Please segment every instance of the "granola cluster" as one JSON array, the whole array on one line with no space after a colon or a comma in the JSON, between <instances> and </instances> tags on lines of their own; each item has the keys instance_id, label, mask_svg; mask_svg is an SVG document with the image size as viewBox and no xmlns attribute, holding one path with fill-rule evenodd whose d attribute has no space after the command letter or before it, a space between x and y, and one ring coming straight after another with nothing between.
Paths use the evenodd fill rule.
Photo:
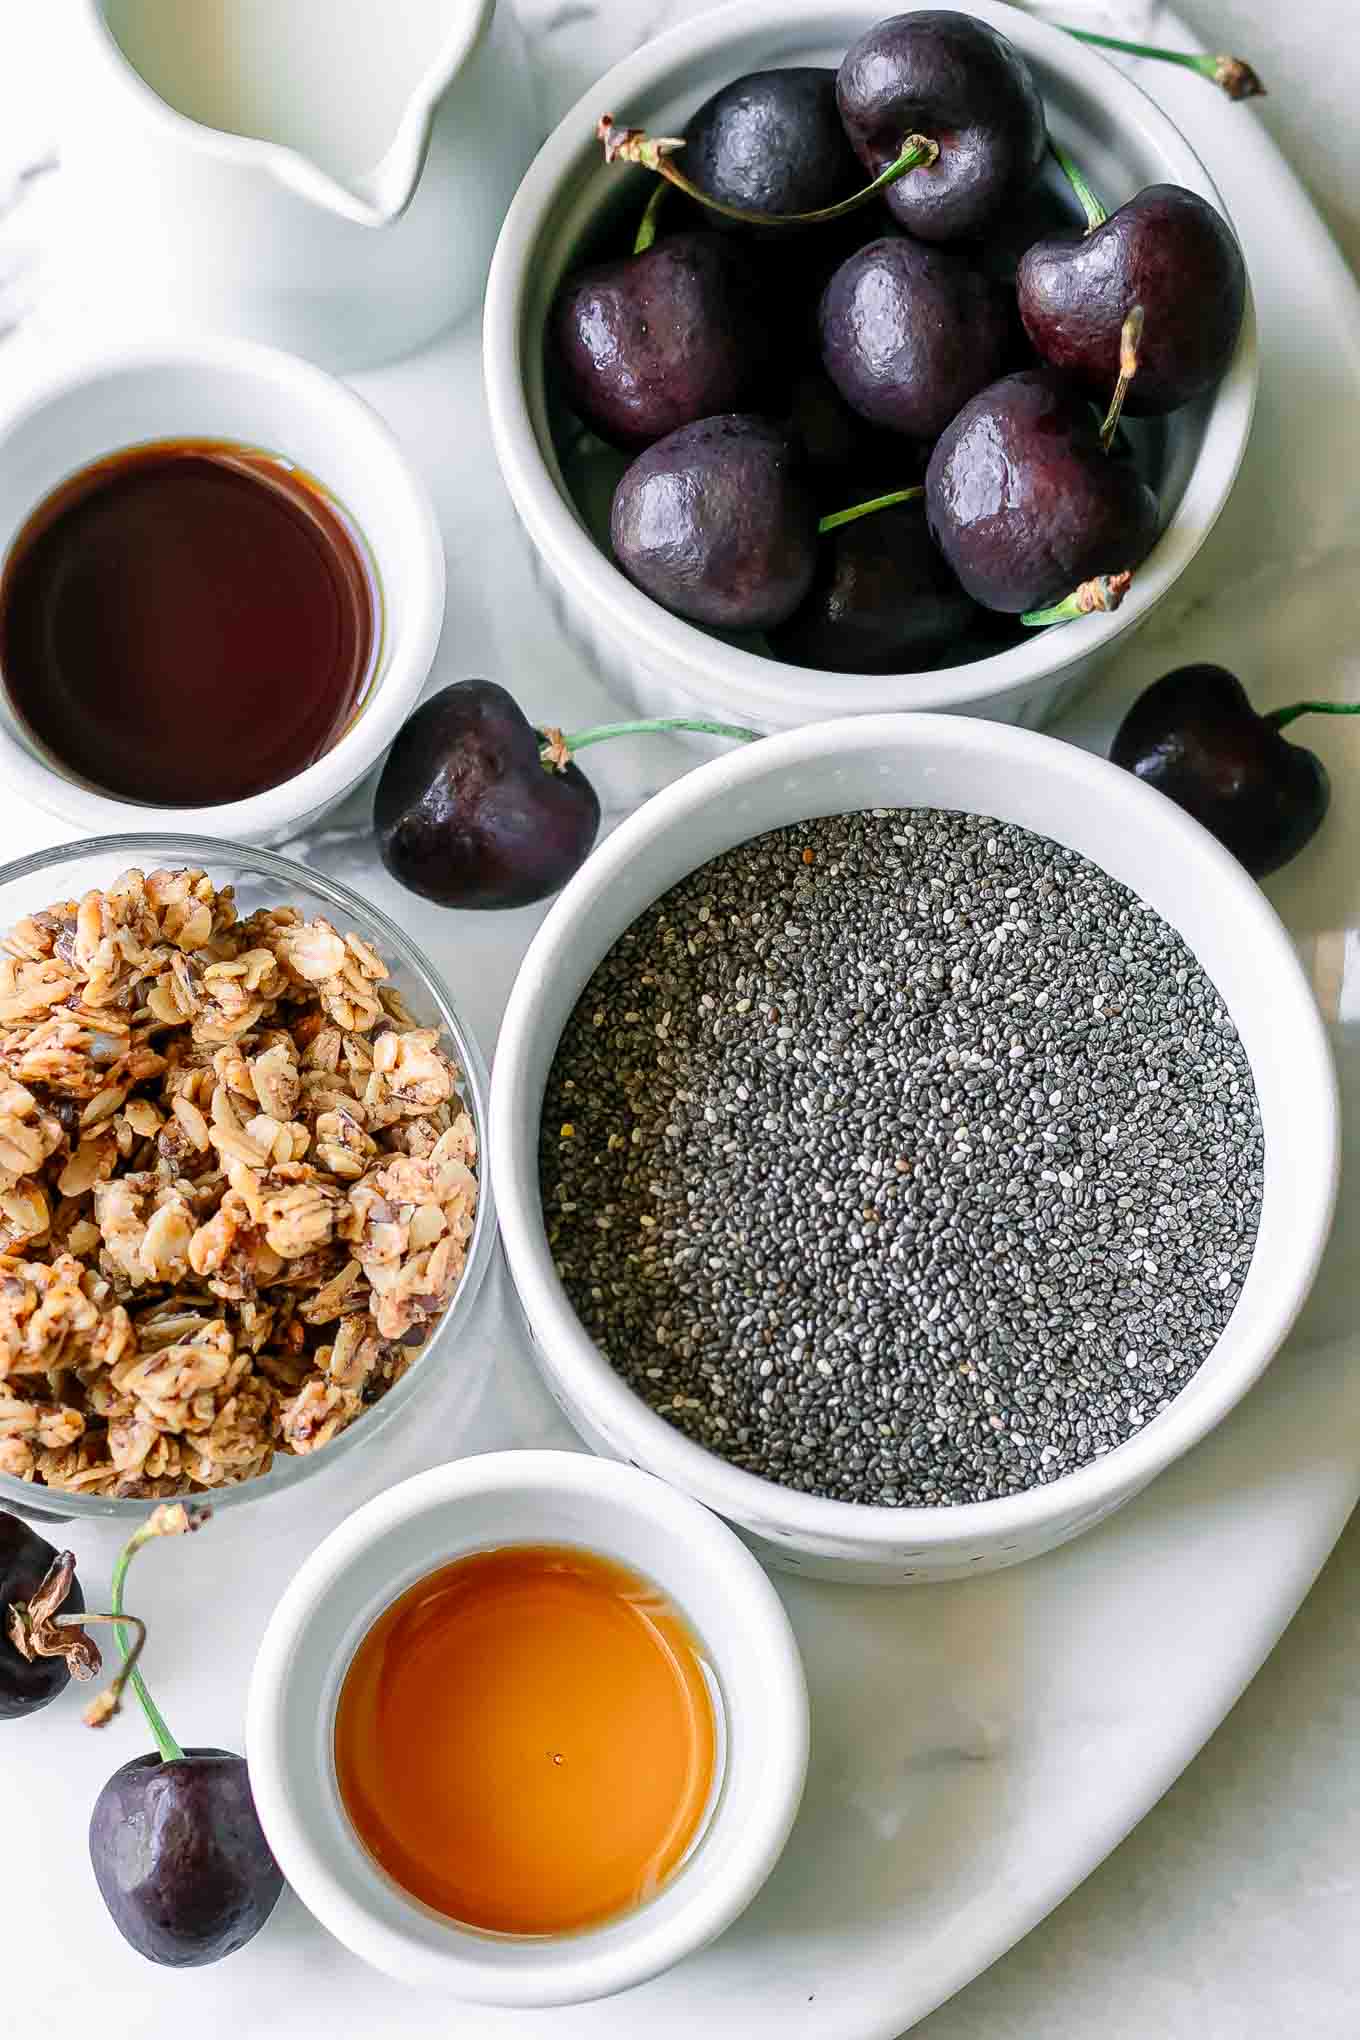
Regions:
<instances>
[{"instance_id":1,"label":"granola cluster","mask_svg":"<svg viewBox=\"0 0 1360 2040\"><path fill-rule=\"evenodd\" d=\"M202 871L128 871L111 887L25 918L0 946L0 1471L65 1490L147 1497L235 1482L266 1472L276 1451L305 1454L325 1444L401 1377L448 1302L464 1268L477 1201L475 1132L436 1030L417 1028L388 979L384 962L357 936L283 906L238 919L230 887L217 890Z\"/></svg>"}]
</instances>

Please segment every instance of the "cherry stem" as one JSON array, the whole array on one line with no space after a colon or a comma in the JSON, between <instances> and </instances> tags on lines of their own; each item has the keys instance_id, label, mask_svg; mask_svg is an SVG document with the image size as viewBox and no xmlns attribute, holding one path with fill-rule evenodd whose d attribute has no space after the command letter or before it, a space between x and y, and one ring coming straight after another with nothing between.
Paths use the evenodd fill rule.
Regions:
<instances>
[{"instance_id":1,"label":"cherry stem","mask_svg":"<svg viewBox=\"0 0 1360 2040\"><path fill-rule=\"evenodd\" d=\"M633 255L645 253L653 244L656 238L660 208L666 194L667 186L665 181L658 178L639 223L633 246Z\"/></svg>"},{"instance_id":2,"label":"cherry stem","mask_svg":"<svg viewBox=\"0 0 1360 2040\"><path fill-rule=\"evenodd\" d=\"M1092 190L1079 166L1065 147L1050 136L1049 148L1081 205L1087 221L1087 233L1092 232L1109 218L1108 211Z\"/></svg>"},{"instance_id":3,"label":"cherry stem","mask_svg":"<svg viewBox=\"0 0 1360 2040\"><path fill-rule=\"evenodd\" d=\"M1034 628L1063 623L1094 612L1112 612L1120 606L1132 581L1132 572L1124 571L1113 575L1096 577L1083 583L1059 603L1050 607L1022 614L1020 620L1023 625Z\"/></svg>"},{"instance_id":4,"label":"cherry stem","mask_svg":"<svg viewBox=\"0 0 1360 2040\"><path fill-rule=\"evenodd\" d=\"M119 1711L123 1691L145 1646L147 1635L146 1624L138 1617L122 1612L86 1611L79 1614L59 1615L52 1619L54 1627L81 1629L86 1624L125 1624L136 1631L135 1641L120 1670L109 1687L85 1711L90 1725L98 1725ZM120 1645L124 1638L124 1629L119 1627Z\"/></svg>"},{"instance_id":5,"label":"cherry stem","mask_svg":"<svg viewBox=\"0 0 1360 2040\"><path fill-rule=\"evenodd\" d=\"M1263 720L1278 730L1283 728L1302 716L1311 714L1348 715L1360 714L1360 704L1318 701L1305 701L1265 713Z\"/></svg>"},{"instance_id":6,"label":"cherry stem","mask_svg":"<svg viewBox=\"0 0 1360 2040\"><path fill-rule=\"evenodd\" d=\"M43 1658L62 1658L70 1677L82 1683L92 1679L101 1667L100 1652L84 1631L85 1615L57 1613L69 1597L75 1581L76 1560L71 1551L57 1553L35 1592L27 1602L12 1602L1 1634L26 1661L33 1662Z\"/></svg>"},{"instance_id":7,"label":"cherry stem","mask_svg":"<svg viewBox=\"0 0 1360 2040\"><path fill-rule=\"evenodd\" d=\"M606 164L621 161L650 169L703 207L742 224L764 227L806 226L834 221L853 213L914 168L932 165L939 156L939 143L918 133L905 137L900 155L871 183L857 193L833 205L801 214L763 212L733 206L708 194L691 182L670 158L686 144L680 137L650 137L644 129L620 127L608 113L597 122L596 137L603 145Z\"/></svg>"},{"instance_id":8,"label":"cherry stem","mask_svg":"<svg viewBox=\"0 0 1360 2040\"><path fill-rule=\"evenodd\" d=\"M686 718L663 718L612 723L565 735L558 729L548 727L543 733L545 740L541 747L541 760L547 770L563 770L572 754L581 749L621 736L682 731L715 735L743 742L758 741L762 733L743 726L727 725L704 719Z\"/></svg>"},{"instance_id":9,"label":"cherry stem","mask_svg":"<svg viewBox=\"0 0 1360 2040\"><path fill-rule=\"evenodd\" d=\"M1226 54L1198 54L1139 44L1060 24L1071 37L1090 45L1138 57L1176 64L1194 71L1219 87L1233 101L1264 95L1266 90L1257 72L1242 59Z\"/></svg>"},{"instance_id":10,"label":"cherry stem","mask_svg":"<svg viewBox=\"0 0 1360 2040\"><path fill-rule=\"evenodd\" d=\"M1125 319L1121 328L1119 374L1099 436L1102 449L1108 455L1116 433L1129 388L1138 369L1140 348L1145 322L1144 310L1141 304L1135 304Z\"/></svg>"},{"instance_id":11,"label":"cherry stem","mask_svg":"<svg viewBox=\"0 0 1360 2040\"><path fill-rule=\"evenodd\" d=\"M210 1518L211 1510L204 1505L160 1504L126 1542L115 1563L112 1580L112 1616L125 1662L113 1686L87 1709L84 1720L93 1728L102 1725L115 1712L124 1683L132 1685L162 1758L166 1762L182 1760L184 1753L152 1700L136 1661L140 1648L129 1651L126 1625L134 1621L124 1613L123 1594L128 1567L134 1555L147 1543L162 1536L186 1534L196 1530Z\"/></svg>"},{"instance_id":12,"label":"cherry stem","mask_svg":"<svg viewBox=\"0 0 1360 2040\"><path fill-rule=\"evenodd\" d=\"M917 485L883 495L825 516L820 519L817 528L820 536L872 513L921 498L924 494L924 486Z\"/></svg>"}]
</instances>

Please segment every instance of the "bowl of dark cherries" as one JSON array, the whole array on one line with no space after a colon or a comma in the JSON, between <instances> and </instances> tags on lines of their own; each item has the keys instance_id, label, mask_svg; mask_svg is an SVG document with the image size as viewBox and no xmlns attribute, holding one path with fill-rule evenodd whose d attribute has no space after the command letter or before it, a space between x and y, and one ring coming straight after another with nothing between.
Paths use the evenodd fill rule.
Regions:
<instances>
[{"instance_id":1,"label":"bowl of dark cherries","mask_svg":"<svg viewBox=\"0 0 1360 2040\"><path fill-rule=\"evenodd\" d=\"M1190 143L1130 79L1076 36L990 0L879 18L858 4L825 4L792 16L779 0L746 0L678 26L617 67L569 114L532 164L504 224L488 287L484 345L489 414L501 472L569 630L617 691L649 713L703 710L769 730L849 712L946 708L1039 722L1165 594L1203 543L1233 484L1248 435L1257 378L1250 294L1238 240Z\"/></svg>"}]
</instances>

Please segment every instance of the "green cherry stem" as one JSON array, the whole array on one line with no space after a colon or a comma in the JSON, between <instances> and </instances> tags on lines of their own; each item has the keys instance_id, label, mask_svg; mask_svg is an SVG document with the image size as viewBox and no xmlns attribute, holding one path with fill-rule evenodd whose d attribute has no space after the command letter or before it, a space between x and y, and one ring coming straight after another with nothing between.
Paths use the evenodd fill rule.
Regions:
<instances>
[{"instance_id":1,"label":"green cherry stem","mask_svg":"<svg viewBox=\"0 0 1360 2040\"><path fill-rule=\"evenodd\" d=\"M709 195L690 181L671 159L685 145L683 137L651 137L642 129L617 126L611 114L604 114L597 123L596 132L608 164L621 161L650 169L703 207L742 224L765 227L806 226L831 222L853 213L914 168L932 165L939 156L939 143L918 133L906 136L900 155L869 185L837 204L800 214L763 212L732 206Z\"/></svg>"},{"instance_id":2,"label":"green cherry stem","mask_svg":"<svg viewBox=\"0 0 1360 2040\"><path fill-rule=\"evenodd\" d=\"M87 1726L100 1727L117 1711L124 1684L132 1685L163 1761L180 1761L184 1755L152 1699L136 1662L138 1650L129 1651L127 1631L118 1625L117 1638L124 1655L123 1668L111 1687L87 1707L84 1717ZM112 1618L116 1625L134 1620L124 1614L123 1597L127 1572L133 1556L146 1544L162 1536L187 1534L198 1529L210 1517L211 1509L202 1505L175 1504L159 1504L128 1540L115 1562L112 1580Z\"/></svg>"},{"instance_id":3,"label":"green cherry stem","mask_svg":"<svg viewBox=\"0 0 1360 2040\"><path fill-rule=\"evenodd\" d=\"M1020 621L1024 626L1035 628L1064 623L1094 612L1112 612L1120 606L1132 581L1132 572L1125 571L1113 575L1097 577L1082 584L1060 602L1050 607L1021 614Z\"/></svg>"},{"instance_id":4,"label":"green cherry stem","mask_svg":"<svg viewBox=\"0 0 1360 2040\"><path fill-rule=\"evenodd\" d=\"M676 731L709 734L743 742L757 742L763 733L743 726L728 725L705 719L681 717L617 722L567 734L550 725L542 730L541 761L547 770L564 770L571 757L581 749L622 736L655 734Z\"/></svg>"},{"instance_id":5,"label":"green cherry stem","mask_svg":"<svg viewBox=\"0 0 1360 2040\"><path fill-rule=\"evenodd\" d=\"M835 529L878 511L921 498L924 494L924 486L917 485L883 495L825 516L820 519L817 527L819 535L824 535Z\"/></svg>"},{"instance_id":6,"label":"green cherry stem","mask_svg":"<svg viewBox=\"0 0 1360 2040\"><path fill-rule=\"evenodd\" d=\"M664 718L622 722L599 726L565 736L563 740L570 752L621 736L676 731L684 731L710 734L747 742L758 740L761 733L742 726L735 726L695 718Z\"/></svg>"},{"instance_id":7,"label":"green cherry stem","mask_svg":"<svg viewBox=\"0 0 1360 2040\"><path fill-rule=\"evenodd\" d=\"M1073 38L1089 45L1129 55L1178 65L1195 72L1220 88L1233 101L1265 95L1266 89L1256 71L1242 59L1226 54L1198 54L1139 44L1059 24Z\"/></svg>"},{"instance_id":8,"label":"green cherry stem","mask_svg":"<svg viewBox=\"0 0 1360 2040\"><path fill-rule=\"evenodd\" d=\"M1360 704L1318 701L1304 701L1265 713L1263 720L1278 730L1285 727L1300 717L1311 714L1322 714L1346 716L1360 714Z\"/></svg>"},{"instance_id":9,"label":"green cherry stem","mask_svg":"<svg viewBox=\"0 0 1360 2040\"><path fill-rule=\"evenodd\" d=\"M1091 232L1105 223L1109 216L1108 211L1094 193L1078 164L1065 147L1050 136L1049 148L1081 205L1087 221L1087 233Z\"/></svg>"},{"instance_id":10,"label":"green cherry stem","mask_svg":"<svg viewBox=\"0 0 1360 2040\"><path fill-rule=\"evenodd\" d=\"M652 246L656 238L660 208L667 191L667 184L659 176L640 221L633 245L633 255L643 254Z\"/></svg>"},{"instance_id":11,"label":"green cherry stem","mask_svg":"<svg viewBox=\"0 0 1360 2040\"><path fill-rule=\"evenodd\" d=\"M1137 370L1144 325L1144 310L1141 304L1135 304L1125 319L1121 331L1118 379L1100 433L1101 447L1108 453L1115 437L1130 384ZM1049 148L1080 203L1086 218L1088 235L1106 222L1110 215L1090 186L1076 161L1062 145L1050 137Z\"/></svg>"}]
</instances>

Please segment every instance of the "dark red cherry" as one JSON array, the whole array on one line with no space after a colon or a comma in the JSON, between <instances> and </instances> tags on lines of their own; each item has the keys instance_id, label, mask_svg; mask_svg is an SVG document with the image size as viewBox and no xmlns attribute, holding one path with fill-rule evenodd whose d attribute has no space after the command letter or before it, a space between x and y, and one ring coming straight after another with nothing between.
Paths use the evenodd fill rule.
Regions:
<instances>
[{"instance_id":1,"label":"dark red cherry","mask_svg":"<svg viewBox=\"0 0 1360 2040\"><path fill-rule=\"evenodd\" d=\"M835 205L857 191L863 181L838 113L834 69L797 66L741 76L711 96L686 124L683 166L688 177L705 193L738 209L775 214L802 214ZM713 213L713 222L739 234L787 233L726 222Z\"/></svg>"},{"instance_id":2,"label":"dark red cherry","mask_svg":"<svg viewBox=\"0 0 1360 2040\"><path fill-rule=\"evenodd\" d=\"M99 1793L89 1822L89 1854L97 1886L117 1929L137 1953L158 1965L179 1968L213 1963L243 1947L269 1919L284 1886L257 1814L244 1758L218 1749L183 1749L174 1738L135 1665L146 1638L145 1624L125 1612L123 1594L129 1562L148 1541L195 1532L212 1514L206 1506L163 1503L152 1510L125 1544L114 1566L110 1614L92 1618L125 1625L138 1636L111 1687L84 1712L87 1725L100 1729L118 1713L121 1693L130 1680L157 1748L120 1766Z\"/></svg>"},{"instance_id":3,"label":"dark red cherry","mask_svg":"<svg viewBox=\"0 0 1360 2040\"><path fill-rule=\"evenodd\" d=\"M785 428L757 416L726 415L685 426L647 449L627 470L616 487L611 514L611 541L623 572L666 608L692 621L734 631L771 629L791 614L810 587L816 560L818 515L798 451Z\"/></svg>"},{"instance_id":4,"label":"dark red cherry","mask_svg":"<svg viewBox=\"0 0 1360 2040\"><path fill-rule=\"evenodd\" d=\"M374 824L383 864L404 887L443 906L490 910L532 904L558 890L586 859L598 833L601 807L592 784L573 762L561 767L544 765L543 740L506 689L491 680L470 679L450 684L419 707L400 732L383 768L375 797Z\"/></svg>"},{"instance_id":5,"label":"dark red cherry","mask_svg":"<svg viewBox=\"0 0 1360 2040\"><path fill-rule=\"evenodd\" d=\"M915 443L873 426L847 405L819 362L806 368L793 382L789 415L790 428L821 511L837 511L858 499L875 496L923 481L930 450L929 442Z\"/></svg>"},{"instance_id":6,"label":"dark red cherry","mask_svg":"<svg viewBox=\"0 0 1360 2040\"><path fill-rule=\"evenodd\" d=\"M772 331L759 275L739 246L715 232L681 232L655 242L647 251L594 265L566 280L552 308L550 331L564 392L573 410L605 441L632 453L695 419L738 408L761 392L771 366Z\"/></svg>"},{"instance_id":7,"label":"dark red cherry","mask_svg":"<svg viewBox=\"0 0 1360 2040\"><path fill-rule=\"evenodd\" d=\"M1142 562L1157 535L1158 500L1129 463L1111 459L1103 450L1095 415L1084 399L1048 369L1022 371L1003 378L967 403L935 445L927 473L927 514L933 537L967 593L986 607L1016 614L1044 609L1095 577L1124 574Z\"/></svg>"},{"instance_id":8,"label":"dark red cherry","mask_svg":"<svg viewBox=\"0 0 1360 2040\"><path fill-rule=\"evenodd\" d=\"M1146 188L1086 234L1067 232L1037 241L1022 255L1017 272L1018 305L1031 344L1046 361L1094 398L1103 402L1119 370L1121 325L1136 304L1143 307L1144 320L1137 370L1124 405L1130 415L1161 415L1174 410L1217 385L1231 361L1241 328L1246 302L1246 270L1236 238L1218 210L1195 193L1173 184Z\"/></svg>"},{"instance_id":9,"label":"dark red cherry","mask_svg":"<svg viewBox=\"0 0 1360 2040\"><path fill-rule=\"evenodd\" d=\"M188 1748L168 1761L155 1752L125 1762L102 1789L90 1818L89 1849L96 1882L116 1927L137 1953L162 1967L183 1968L213 1963L245 1946L269 1919L285 1882L260 1825L244 1758L221 1750Z\"/></svg>"},{"instance_id":10,"label":"dark red cherry","mask_svg":"<svg viewBox=\"0 0 1360 2040\"><path fill-rule=\"evenodd\" d=\"M837 90L842 122L859 159L875 176L898 157L907 134L920 133L939 145L938 159L907 172L885 193L885 202L898 223L920 240L947 241L976 235L1024 193L1039 171L1046 145L1044 109L1026 60L1005 36L974 17L954 11L925 9L881 21L852 46L839 69Z\"/></svg>"},{"instance_id":11,"label":"dark red cherry","mask_svg":"<svg viewBox=\"0 0 1360 2040\"><path fill-rule=\"evenodd\" d=\"M820 503L830 510L850 501L855 490L851 477L864 472L871 487L886 489L903 472L904 460L912 470L908 480L924 475L925 455L917 449L914 456L898 437L878 432L847 405L819 362L805 367L794 380L790 395L789 426Z\"/></svg>"},{"instance_id":12,"label":"dark red cherry","mask_svg":"<svg viewBox=\"0 0 1360 2040\"><path fill-rule=\"evenodd\" d=\"M53 1617L83 1613L85 1605L70 1552L60 1554L29 1526L8 1512L0 1512L0 1721L36 1712L58 1697L73 1676L86 1681L100 1668L100 1653L83 1629L56 1625Z\"/></svg>"},{"instance_id":13,"label":"dark red cherry","mask_svg":"<svg viewBox=\"0 0 1360 2040\"><path fill-rule=\"evenodd\" d=\"M832 277L821 300L820 328L822 364L847 404L869 422L917 440L934 441L969 398L1002 375L1012 354L1010 295L960 251L929 246L902 234L878 238L848 258Z\"/></svg>"},{"instance_id":14,"label":"dark red cherry","mask_svg":"<svg viewBox=\"0 0 1360 2040\"><path fill-rule=\"evenodd\" d=\"M818 571L809 594L787 622L767 635L776 658L805 667L848 673L916 672L938 662L962 644L980 614L943 561L927 530L923 504L919 500L875 511L831 530L820 541Z\"/></svg>"},{"instance_id":15,"label":"dark red cherry","mask_svg":"<svg viewBox=\"0 0 1360 2040\"><path fill-rule=\"evenodd\" d=\"M757 731L693 716L606 724L564 735L558 728L535 729L506 689L488 680L467 680L448 686L417 710L401 732L382 772L375 801L375 830L384 864L401 885L444 906L480 909L511 908L535 903L562 887L586 861L598 831L601 809L594 788L573 760L573 752L615 738L683 730L754 742Z\"/></svg>"},{"instance_id":16,"label":"dark red cherry","mask_svg":"<svg viewBox=\"0 0 1360 2040\"><path fill-rule=\"evenodd\" d=\"M1163 793L1213 833L1256 878L1266 876L1293 858L1319 829L1331 797L1326 769L1313 752L1284 738L1276 721L1255 711L1240 681L1224 667L1206 663L1185 666L1160 677L1136 699L1120 726L1110 750L1111 759ZM1295 711L1279 711L1289 720Z\"/></svg>"}]
</instances>

